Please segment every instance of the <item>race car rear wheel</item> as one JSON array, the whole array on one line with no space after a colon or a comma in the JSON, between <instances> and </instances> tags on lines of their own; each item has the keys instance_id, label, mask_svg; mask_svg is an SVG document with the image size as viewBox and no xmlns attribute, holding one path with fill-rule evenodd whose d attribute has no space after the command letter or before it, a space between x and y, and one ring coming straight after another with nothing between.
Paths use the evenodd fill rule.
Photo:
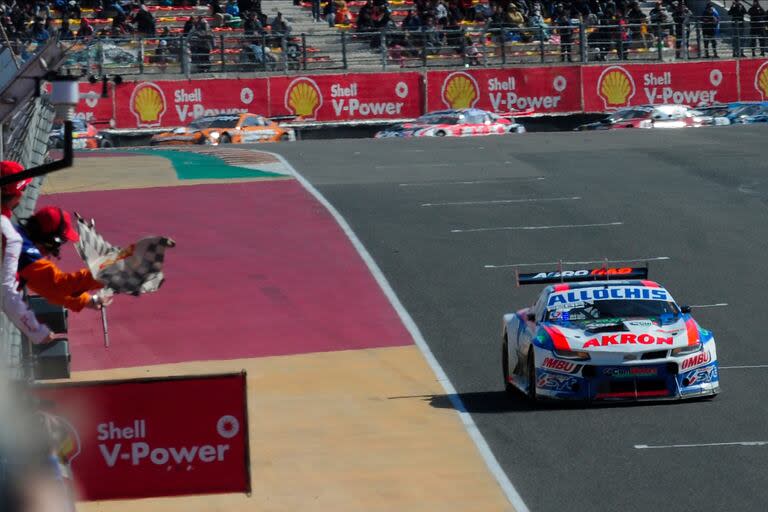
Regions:
<instances>
[{"instance_id":1,"label":"race car rear wheel","mask_svg":"<svg viewBox=\"0 0 768 512\"><path fill-rule=\"evenodd\" d=\"M502 366L505 390L508 394L512 394L515 390L515 388L510 382L509 367L508 344L507 338L505 334L504 341L502 347Z\"/></svg>"},{"instance_id":2,"label":"race car rear wheel","mask_svg":"<svg viewBox=\"0 0 768 512\"><path fill-rule=\"evenodd\" d=\"M532 346L528 355L528 398L531 403L536 403L538 400L536 389L536 372L534 354Z\"/></svg>"},{"instance_id":3,"label":"race car rear wheel","mask_svg":"<svg viewBox=\"0 0 768 512\"><path fill-rule=\"evenodd\" d=\"M440 131L435 132L435 136L440 137L444 137L446 136L446 132L442 130L438 130Z\"/></svg>"},{"instance_id":4,"label":"race car rear wheel","mask_svg":"<svg viewBox=\"0 0 768 512\"><path fill-rule=\"evenodd\" d=\"M289 141L290 139L290 137L288 133L284 133L280 136L279 140L283 142Z\"/></svg>"},{"instance_id":5,"label":"race car rear wheel","mask_svg":"<svg viewBox=\"0 0 768 512\"><path fill-rule=\"evenodd\" d=\"M219 142L221 144L228 144L232 142L230 135L226 134L221 135Z\"/></svg>"}]
</instances>

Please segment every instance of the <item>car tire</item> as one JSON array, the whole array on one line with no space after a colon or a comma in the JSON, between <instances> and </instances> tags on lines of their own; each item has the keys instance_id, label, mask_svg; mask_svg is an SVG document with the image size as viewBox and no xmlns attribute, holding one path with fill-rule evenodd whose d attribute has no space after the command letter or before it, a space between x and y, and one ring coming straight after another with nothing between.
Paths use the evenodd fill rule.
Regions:
<instances>
[{"instance_id":1,"label":"car tire","mask_svg":"<svg viewBox=\"0 0 768 512\"><path fill-rule=\"evenodd\" d=\"M534 351L533 347L531 347L528 354L528 398L531 404L536 404L539 400L536 390L536 372L534 355Z\"/></svg>"},{"instance_id":2,"label":"car tire","mask_svg":"<svg viewBox=\"0 0 768 512\"><path fill-rule=\"evenodd\" d=\"M100 148L112 148L114 147L113 142L107 139L102 139L100 142Z\"/></svg>"},{"instance_id":3,"label":"car tire","mask_svg":"<svg viewBox=\"0 0 768 512\"><path fill-rule=\"evenodd\" d=\"M226 134L221 135L219 142L221 144L230 144L232 141L230 135L225 133Z\"/></svg>"},{"instance_id":4,"label":"car tire","mask_svg":"<svg viewBox=\"0 0 768 512\"><path fill-rule=\"evenodd\" d=\"M504 340L502 346L502 368L504 383L505 391L509 394L513 394L516 388L510 383L509 378L510 377L509 370L508 342L506 335L505 334Z\"/></svg>"},{"instance_id":5,"label":"car tire","mask_svg":"<svg viewBox=\"0 0 768 512\"><path fill-rule=\"evenodd\" d=\"M436 138L437 137L445 137L447 132L440 130L435 133Z\"/></svg>"}]
</instances>

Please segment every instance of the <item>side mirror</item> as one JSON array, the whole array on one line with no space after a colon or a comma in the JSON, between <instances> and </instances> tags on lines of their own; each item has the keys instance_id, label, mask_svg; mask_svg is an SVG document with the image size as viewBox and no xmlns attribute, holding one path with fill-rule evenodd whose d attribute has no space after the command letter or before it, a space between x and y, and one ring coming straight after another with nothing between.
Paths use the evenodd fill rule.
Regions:
<instances>
[{"instance_id":1,"label":"side mirror","mask_svg":"<svg viewBox=\"0 0 768 512\"><path fill-rule=\"evenodd\" d=\"M680 307L681 313L686 314L692 313L691 312L691 307L688 305L684 305Z\"/></svg>"},{"instance_id":2,"label":"side mirror","mask_svg":"<svg viewBox=\"0 0 768 512\"><path fill-rule=\"evenodd\" d=\"M535 313L531 312L529 312L528 314L527 312L526 319L527 321L534 322L535 320Z\"/></svg>"}]
</instances>

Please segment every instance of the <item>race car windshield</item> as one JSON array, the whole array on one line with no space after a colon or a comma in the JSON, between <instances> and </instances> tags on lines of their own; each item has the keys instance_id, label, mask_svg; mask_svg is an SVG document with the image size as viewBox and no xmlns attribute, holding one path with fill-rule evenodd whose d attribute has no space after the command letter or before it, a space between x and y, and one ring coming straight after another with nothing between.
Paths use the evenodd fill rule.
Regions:
<instances>
[{"instance_id":1,"label":"race car windshield","mask_svg":"<svg viewBox=\"0 0 768 512\"><path fill-rule=\"evenodd\" d=\"M441 124L452 125L457 124L459 120L458 117L448 116L424 116L417 119L417 122L423 124Z\"/></svg>"},{"instance_id":2,"label":"race car windshield","mask_svg":"<svg viewBox=\"0 0 768 512\"><path fill-rule=\"evenodd\" d=\"M201 118L194 121L189 124L189 128L197 130L206 128L210 125L213 120L212 118Z\"/></svg>"},{"instance_id":3,"label":"race car windshield","mask_svg":"<svg viewBox=\"0 0 768 512\"><path fill-rule=\"evenodd\" d=\"M675 316L681 313L675 302L656 300L642 300L612 299L608 300L585 301L572 306L552 309L547 310L547 321L554 322L573 322L612 318L618 319L629 318L637 318L660 317L666 315Z\"/></svg>"},{"instance_id":4,"label":"race car windshield","mask_svg":"<svg viewBox=\"0 0 768 512\"><path fill-rule=\"evenodd\" d=\"M228 117L226 118L219 118L213 119L207 127L210 128L232 128L236 126L239 119L238 117Z\"/></svg>"},{"instance_id":5,"label":"race car windshield","mask_svg":"<svg viewBox=\"0 0 768 512\"><path fill-rule=\"evenodd\" d=\"M649 113L647 110L637 109L631 109L627 110L618 111L610 115L605 121L612 123L634 119L642 119L648 117Z\"/></svg>"}]
</instances>

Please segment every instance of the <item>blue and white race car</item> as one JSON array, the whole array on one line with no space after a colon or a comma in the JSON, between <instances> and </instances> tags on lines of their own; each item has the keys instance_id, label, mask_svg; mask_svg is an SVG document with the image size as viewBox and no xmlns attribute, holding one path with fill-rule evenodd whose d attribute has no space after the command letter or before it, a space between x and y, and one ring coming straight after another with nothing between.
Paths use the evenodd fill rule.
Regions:
<instances>
[{"instance_id":1,"label":"blue and white race car","mask_svg":"<svg viewBox=\"0 0 768 512\"><path fill-rule=\"evenodd\" d=\"M518 274L518 284L551 284L543 289L533 306L504 315L502 361L505 388L509 392L522 391L534 402L540 399L592 400L671 400L716 395L719 391L719 377L715 341L711 332L700 327L690 314L690 307L677 305L668 291L655 282L647 280L647 268L626 267Z\"/></svg>"}]
</instances>

